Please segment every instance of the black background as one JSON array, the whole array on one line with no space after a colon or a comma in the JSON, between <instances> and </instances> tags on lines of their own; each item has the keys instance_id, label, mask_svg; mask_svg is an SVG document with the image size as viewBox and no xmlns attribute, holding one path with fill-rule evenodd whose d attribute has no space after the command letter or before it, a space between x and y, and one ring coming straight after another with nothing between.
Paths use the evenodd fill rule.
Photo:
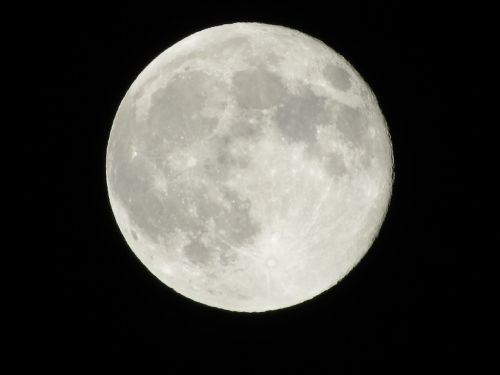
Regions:
<instances>
[{"instance_id":1,"label":"black background","mask_svg":"<svg viewBox=\"0 0 500 375\"><path fill-rule=\"evenodd\" d=\"M465 218L478 204L464 178L480 174L469 153L480 140L464 110L473 101L474 91L463 93L468 71L473 69L468 55L479 49L474 32L478 19L470 9L424 5L402 6L402 2L297 3L266 2L215 2L151 5L139 2L114 8L95 6L40 7L32 11L31 45L40 57L39 69L44 72L40 95L46 102L42 112L47 123L29 150L39 157L48 157L49 163L37 176L44 193L43 201L51 229L40 237L38 248L44 250L48 283L44 288L35 323L41 329L36 349L48 362L65 358L76 365L105 358L124 363L138 359L161 366L168 373L199 373L202 369L240 373L302 373L360 372L394 369L404 374L416 369L459 367L467 358L460 354L465 341L469 300L463 271L464 253L475 248L466 234ZM380 235L361 263L335 287L310 301L284 310L257 314L232 313L195 303L172 291L150 274L127 246L115 222L107 197L105 178L105 155L107 141L115 112L128 87L151 60L180 39L207 27L239 21L255 21L292 27L322 40L348 59L374 90L391 131L395 158L395 182L391 205Z\"/></svg>"}]
</instances>

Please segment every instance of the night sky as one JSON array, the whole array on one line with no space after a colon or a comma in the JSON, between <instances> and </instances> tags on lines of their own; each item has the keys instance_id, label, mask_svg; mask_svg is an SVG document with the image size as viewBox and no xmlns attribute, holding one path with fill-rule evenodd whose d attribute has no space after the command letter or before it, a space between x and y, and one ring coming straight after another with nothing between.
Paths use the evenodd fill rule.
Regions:
<instances>
[{"instance_id":1,"label":"night sky","mask_svg":"<svg viewBox=\"0 0 500 375\"><path fill-rule=\"evenodd\" d=\"M473 224L468 224L479 199L468 182L482 175L470 154L483 136L466 110L474 98L475 91L465 91L462 77L473 68L464 51L473 55L479 49L473 32L476 16L467 9L426 6L402 6L397 2L302 3L250 2L207 2L154 6L139 2L114 8L75 6L32 9L31 49L40 57L39 69L44 72L39 94L47 103L42 113L47 122L29 148L39 157L48 158L49 168L35 171L43 192L42 211L48 213L43 222L52 228L38 239L38 249L45 253L47 283L36 305L37 351L48 361L64 358L77 365L104 358L126 363L136 358L160 366L168 374L211 372L291 374L367 373L379 369L392 369L405 373L418 367L447 369L460 364L470 304L464 267L479 245L467 234ZM234 313L205 306L183 297L159 282L140 262L126 244L113 217L106 191L105 170L106 145L115 112L128 87L153 58L181 39L203 28L240 21L264 22L294 28L324 41L347 59L373 89L390 128L395 160L395 179L389 212L374 245L357 267L335 287L308 302L282 310L257 314Z\"/></svg>"}]
</instances>

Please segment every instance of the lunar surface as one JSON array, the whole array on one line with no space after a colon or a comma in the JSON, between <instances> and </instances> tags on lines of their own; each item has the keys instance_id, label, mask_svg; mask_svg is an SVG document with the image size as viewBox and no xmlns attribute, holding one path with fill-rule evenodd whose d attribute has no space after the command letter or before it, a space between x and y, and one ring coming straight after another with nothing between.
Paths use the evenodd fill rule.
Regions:
<instances>
[{"instance_id":1,"label":"lunar surface","mask_svg":"<svg viewBox=\"0 0 500 375\"><path fill-rule=\"evenodd\" d=\"M186 297L207 305L233 311L256 312L284 308L311 299L334 285L356 265L371 246L384 220L391 195L393 176L393 154L388 128L372 91L350 64L324 43L300 32L284 27L253 23L237 23L210 28L191 35L166 50L148 65L128 90L116 114L107 147L106 173L109 197L116 220L129 246L146 267L161 281Z\"/></svg>"}]
</instances>

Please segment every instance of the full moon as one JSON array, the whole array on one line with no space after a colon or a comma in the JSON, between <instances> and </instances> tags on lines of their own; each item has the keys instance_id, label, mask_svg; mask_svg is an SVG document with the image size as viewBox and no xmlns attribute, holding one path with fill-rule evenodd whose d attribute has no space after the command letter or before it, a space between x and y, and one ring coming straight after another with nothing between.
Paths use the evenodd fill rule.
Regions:
<instances>
[{"instance_id":1,"label":"full moon","mask_svg":"<svg viewBox=\"0 0 500 375\"><path fill-rule=\"evenodd\" d=\"M286 27L254 23L236 23L209 28L188 36L163 52L141 72L124 97L114 119L107 148L106 173L108 192L113 213L126 242L143 264L163 283L189 299L211 306L232 311L259 312L284 308L306 301L329 289L350 272L370 248L381 227L390 201L393 179L393 154L388 128L373 92L356 71L344 58L322 42L301 32Z\"/></svg>"}]
</instances>

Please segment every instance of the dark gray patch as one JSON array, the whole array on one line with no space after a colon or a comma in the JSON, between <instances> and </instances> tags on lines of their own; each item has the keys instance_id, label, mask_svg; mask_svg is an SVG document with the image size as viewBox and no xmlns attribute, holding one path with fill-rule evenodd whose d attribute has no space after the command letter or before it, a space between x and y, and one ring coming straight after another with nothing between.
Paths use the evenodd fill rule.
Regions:
<instances>
[{"instance_id":1,"label":"dark gray patch","mask_svg":"<svg viewBox=\"0 0 500 375\"><path fill-rule=\"evenodd\" d=\"M349 142L356 146L361 146L365 144L367 137L367 122L366 118L360 110L345 105L341 105L337 113L336 124L337 128L345 138Z\"/></svg>"},{"instance_id":2,"label":"dark gray patch","mask_svg":"<svg viewBox=\"0 0 500 375\"><path fill-rule=\"evenodd\" d=\"M201 187L184 184L174 185L170 185L168 191L168 196L162 195L165 194L154 190L152 184L152 180L146 180L140 185L136 184L137 188L130 190L126 184L121 185L121 190L120 197L134 224L150 237L153 241L158 241L166 235L173 232L177 228L195 233L204 231L204 223L192 216L188 209L189 205L208 204L212 204L214 212L217 208L217 204L209 202L207 196ZM124 199L121 197L133 197L133 199Z\"/></svg>"},{"instance_id":3,"label":"dark gray patch","mask_svg":"<svg viewBox=\"0 0 500 375\"><path fill-rule=\"evenodd\" d=\"M116 154L116 159L113 164L112 174L112 188L117 197L126 209L133 224L149 235L154 240L161 231L159 219L163 216L163 206L161 198L153 189L153 174L159 172L152 169L150 164L142 157L138 156L135 160L131 160L128 156L130 150L123 155L124 150L120 150L121 152Z\"/></svg>"},{"instance_id":4,"label":"dark gray patch","mask_svg":"<svg viewBox=\"0 0 500 375\"><path fill-rule=\"evenodd\" d=\"M225 294L220 290L218 290L211 288L207 288L206 291L210 294L216 296L220 296Z\"/></svg>"},{"instance_id":5,"label":"dark gray patch","mask_svg":"<svg viewBox=\"0 0 500 375\"><path fill-rule=\"evenodd\" d=\"M250 215L250 202L247 200L241 200L236 193L230 190L225 190L224 194L226 198L232 205L231 209L226 211L224 215L217 218L216 225L226 228L226 236L233 242L240 244L253 238L260 231L260 225L253 220Z\"/></svg>"},{"instance_id":6,"label":"dark gray patch","mask_svg":"<svg viewBox=\"0 0 500 375\"><path fill-rule=\"evenodd\" d=\"M218 83L206 77L203 72L189 71L172 79L167 86L154 95L149 119L136 124L134 112L128 107L120 112L110 147L111 153L108 157L108 171L110 186L128 213L134 225L154 241L159 241L176 229L192 232L197 236L206 232L205 219L214 216L223 225L234 241L245 236L239 229L245 222L244 218L236 219L235 229L231 228L233 218L220 203L211 201L204 185L180 180L170 174L170 170L162 166L162 161L168 153L175 152L175 148L182 147L211 134L216 124L216 119L203 118L199 115L210 92L211 85ZM244 165L244 160L227 153L229 144L222 149L217 159L207 160L207 165L215 165L213 175L202 169L201 173L207 173L204 177L215 182L207 189L212 189L217 186L217 173L227 173L231 166ZM163 172L167 181L167 194L155 188L155 175ZM194 217L188 210L188 206L195 206L201 218ZM136 158L131 158L133 148L139 151ZM230 218L224 222L223 216ZM246 214L237 210L242 216Z\"/></svg>"},{"instance_id":7,"label":"dark gray patch","mask_svg":"<svg viewBox=\"0 0 500 375\"><path fill-rule=\"evenodd\" d=\"M216 153L214 158L206 159L203 165L203 168L208 177L212 178L215 181L225 180L230 170L236 167L239 168L245 168L249 163L250 159L248 155L241 153L236 155L234 152L230 152L231 144L236 137L229 135L225 135L218 137L213 137L211 140L213 149L215 149Z\"/></svg>"},{"instance_id":8,"label":"dark gray patch","mask_svg":"<svg viewBox=\"0 0 500 375\"><path fill-rule=\"evenodd\" d=\"M216 159L217 168L222 169L228 171L232 168L238 167L239 168L245 168L249 163L249 158L244 155L235 155L226 150L219 153Z\"/></svg>"},{"instance_id":9,"label":"dark gray patch","mask_svg":"<svg viewBox=\"0 0 500 375\"><path fill-rule=\"evenodd\" d=\"M331 64L327 64L323 70L323 73L327 80L336 88L340 90L344 91L348 90L351 86L350 76L348 72L344 69L338 66Z\"/></svg>"},{"instance_id":10,"label":"dark gray patch","mask_svg":"<svg viewBox=\"0 0 500 375\"><path fill-rule=\"evenodd\" d=\"M227 169L222 167L217 161L211 160L206 160L202 166L205 174L212 180L214 181L218 181L225 180L228 174L228 170Z\"/></svg>"},{"instance_id":11,"label":"dark gray patch","mask_svg":"<svg viewBox=\"0 0 500 375\"><path fill-rule=\"evenodd\" d=\"M206 199L201 199L196 202L198 215L196 222L201 223L205 223L209 220L213 220L215 236L210 240L214 247L218 247L219 262L226 264L233 263L237 256L232 247L238 248L246 243L250 243L260 230L260 226L250 217L250 203L239 198L237 194L225 188L222 192L230 207L225 206ZM199 238L192 238L192 242L184 249L187 257L194 263L204 263L209 262L213 255L213 249L203 243ZM206 227L200 227L199 236L208 235Z\"/></svg>"},{"instance_id":12,"label":"dark gray patch","mask_svg":"<svg viewBox=\"0 0 500 375\"><path fill-rule=\"evenodd\" d=\"M326 170L330 175L339 176L344 175L347 171L347 169L343 158L340 154L334 153L329 155L325 158L324 165Z\"/></svg>"},{"instance_id":13,"label":"dark gray patch","mask_svg":"<svg viewBox=\"0 0 500 375\"><path fill-rule=\"evenodd\" d=\"M316 95L308 88L304 87L298 95L287 95L283 97L275 115L275 120L283 135L293 141L304 142L309 145L316 143L316 129L317 125L324 124L331 122L331 118L325 106L325 99Z\"/></svg>"},{"instance_id":14,"label":"dark gray patch","mask_svg":"<svg viewBox=\"0 0 500 375\"><path fill-rule=\"evenodd\" d=\"M243 51L252 47L248 38L241 36L236 36L211 46L211 48L198 48L198 47L185 55L182 54L174 58L166 64L160 67L156 66L157 70L148 70L148 76L140 86L131 99L136 100L142 96L150 84L151 84L158 78L157 71L158 70L166 71L174 71L178 69L183 65L185 71L193 70L194 68L190 63L195 60L218 62L223 59L226 54L230 51L234 53Z\"/></svg>"},{"instance_id":15,"label":"dark gray patch","mask_svg":"<svg viewBox=\"0 0 500 375\"><path fill-rule=\"evenodd\" d=\"M151 169L149 163L139 160L114 166L113 190L128 212L132 222L153 240L159 240L176 228L183 230L203 233L206 229L205 221L213 216L217 227L226 231L231 240L237 242L245 239L245 230L257 230L250 219L248 209L248 202L241 202L236 195L226 191L222 193L229 200L233 201L231 210L226 209L221 203L212 201L206 190L217 188L217 182L226 178L229 170L238 166L242 168L248 163L248 159L230 154L227 148L223 148L215 159L207 160L202 170L208 179L213 181L213 185L208 187L194 183L184 182L169 183L169 179L174 177L165 176L167 180L167 192L157 190L154 185L155 175L160 171ZM199 218L192 215L188 209L189 205L196 207Z\"/></svg>"},{"instance_id":16,"label":"dark gray patch","mask_svg":"<svg viewBox=\"0 0 500 375\"><path fill-rule=\"evenodd\" d=\"M179 224L186 224L184 211L184 207L179 203L180 198L175 205L172 199L164 200L149 187L145 183L140 191L127 192L135 198L126 205L131 217L136 225L148 234L153 240L157 240L165 234L169 233Z\"/></svg>"},{"instance_id":17,"label":"dark gray patch","mask_svg":"<svg viewBox=\"0 0 500 375\"><path fill-rule=\"evenodd\" d=\"M219 247L225 248L230 252L229 245L238 247L252 239L259 232L260 227L250 216L250 205L248 201L241 200L235 192L225 189L221 192L229 204L229 208L219 202L212 200L203 186L185 183L169 189L168 197L161 197L150 190L144 189L134 194L135 199L124 203L136 226L146 233L152 240L159 241L167 235L177 229L192 233L192 245L186 250L191 253L193 259L201 260L202 255L194 254L210 246L199 241L200 236L207 235L208 231L206 224L209 220L213 220L215 233L224 232L220 235L223 240L219 242L216 237L211 240ZM193 216L188 209L189 205L196 207L197 216Z\"/></svg>"},{"instance_id":18,"label":"dark gray patch","mask_svg":"<svg viewBox=\"0 0 500 375\"><path fill-rule=\"evenodd\" d=\"M209 136L217 125L217 118L208 118L200 115L208 98L217 82L211 77L200 71L189 71L174 76L165 88L159 90L153 94L146 129L147 144L151 147L167 138L170 145L177 147L191 144L195 141Z\"/></svg>"},{"instance_id":19,"label":"dark gray patch","mask_svg":"<svg viewBox=\"0 0 500 375\"><path fill-rule=\"evenodd\" d=\"M201 201L197 208L201 220L213 219L215 223L215 231L223 230L225 240L231 244L240 245L252 239L260 230L260 225L253 220L250 215L250 205L249 201L240 199L236 193L228 189L224 189L222 192L226 201L230 204L229 208L214 203L210 201Z\"/></svg>"},{"instance_id":20,"label":"dark gray patch","mask_svg":"<svg viewBox=\"0 0 500 375\"><path fill-rule=\"evenodd\" d=\"M138 237L135 231L133 230L131 230L131 234L133 238L133 239L137 241L138 239Z\"/></svg>"},{"instance_id":21,"label":"dark gray patch","mask_svg":"<svg viewBox=\"0 0 500 375\"><path fill-rule=\"evenodd\" d=\"M241 71L234 73L232 80L234 94L240 107L247 109L265 109L273 106L277 104L282 96L285 94L286 90L278 76L268 71L262 67L257 67L256 69Z\"/></svg>"},{"instance_id":22,"label":"dark gray patch","mask_svg":"<svg viewBox=\"0 0 500 375\"><path fill-rule=\"evenodd\" d=\"M220 262L221 264L226 266L231 264L235 262L238 258L236 252L226 248L222 253L220 257ZM224 247L223 243L222 245L221 243L222 247Z\"/></svg>"},{"instance_id":23,"label":"dark gray patch","mask_svg":"<svg viewBox=\"0 0 500 375\"><path fill-rule=\"evenodd\" d=\"M260 122L256 119L254 123L252 123L249 121L239 121L234 123L231 127L228 133L229 136L239 138L237 137L248 138L254 137L262 131Z\"/></svg>"},{"instance_id":24,"label":"dark gray patch","mask_svg":"<svg viewBox=\"0 0 500 375\"><path fill-rule=\"evenodd\" d=\"M191 239L190 243L184 247L183 251L189 261L195 264L205 264L209 263L212 257L211 250L204 245L199 239Z\"/></svg>"},{"instance_id":25,"label":"dark gray patch","mask_svg":"<svg viewBox=\"0 0 500 375\"><path fill-rule=\"evenodd\" d=\"M111 172L113 188L117 195L123 202L132 203L141 197L144 190L144 187L148 185L150 177L145 173L148 169L148 165L142 160L138 160L133 162L129 162L127 157L121 153L116 152L116 160L113 164L113 168Z\"/></svg>"}]
</instances>

